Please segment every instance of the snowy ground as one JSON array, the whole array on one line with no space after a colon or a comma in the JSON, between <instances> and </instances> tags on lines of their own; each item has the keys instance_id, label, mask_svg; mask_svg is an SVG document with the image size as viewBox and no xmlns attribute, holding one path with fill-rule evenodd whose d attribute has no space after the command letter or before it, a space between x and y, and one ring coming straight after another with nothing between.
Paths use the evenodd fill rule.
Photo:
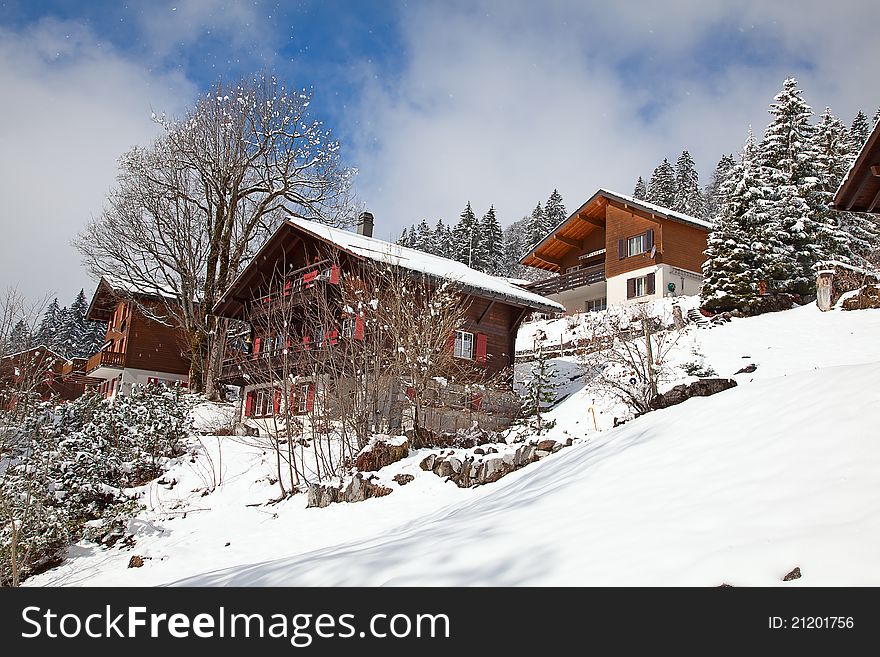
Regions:
<instances>
[{"instance_id":1,"label":"snowy ground","mask_svg":"<svg viewBox=\"0 0 880 657\"><path fill-rule=\"evenodd\" d=\"M598 434L587 411L594 395L579 379L569 380L566 398L551 414L558 420L549 438L575 437L575 445L486 486L463 490L417 468L427 449L382 471L383 481L402 471L417 477L385 498L307 510L303 494L276 505L261 504L277 494L264 477L271 469L269 455L226 438L204 438L212 459L183 460L165 479L178 479L173 488L155 484L147 500L151 508L136 521L137 544L132 552L76 545L63 565L26 582L30 585L483 585L776 585L796 565L804 577L784 585L880 585L880 513L880 444L875 439L880 418L880 310L821 313L812 305L803 308L691 331L681 340L680 359L688 361L696 350L719 376L730 376L746 364L756 363L757 372L737 375L738 388L647 415L611 430L611 411L597 406ZM125 568L132 553L150 557L142 569ZM201 496L214 475L222 469L222 482L213 493ZM571 377L578 375L575 362L559 361Z\"/></svg>"}]
</instances>

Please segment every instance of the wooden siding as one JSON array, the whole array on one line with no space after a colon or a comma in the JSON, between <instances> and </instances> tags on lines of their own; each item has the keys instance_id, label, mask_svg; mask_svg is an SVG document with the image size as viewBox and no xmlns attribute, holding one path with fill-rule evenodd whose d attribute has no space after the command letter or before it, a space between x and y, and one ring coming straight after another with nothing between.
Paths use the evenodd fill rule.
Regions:
<instances>
[{"instance_id":1,"label":"wooden siding","mask_svg":"<svg viewBox=\"0 0 880 657\"><path fill-rule=\"evenodd\" d=\"M185 335L180 329L160 323L145 316L137 308L133 308L126 327L125 350L125 367L177 374L188 374L191 362L182 354L186 344Z\"/></svg>"},{"instance_id":2,"label":"wooden siding","mask_svg":"<svg viewBox=\"0 0 880 657\"><path fill-rule=\"evenodd\" d=\"M663 222L662 229L662 240L658 249L661 253L661 262L672 266L699 273L706 258L704 252L707 247L707 232L691 226L673 222Z\"/></svg>"},{"instance_id":3,"label":"wooden siding","mask_svg":"<svg viewBox=\"0 0 880 657\"><path fill-rule=\"evenodd\" d=\"M579 259L582 254L589 253L606 247L606 242L605 231L598 227L592 226L590 232L582 239L582 248L578 250L567 252L562 259L561 274L569 267L583 264L583 260Z\"/></svg>"},{"instance_id":4,"label":"wooden siding","mask_svg":"<svg viewBox=\"0 0 880 657\"><path fill-rule=\"evenodd\" d=\"M475 296L472 301L467 313L467 319L462 329L473 333L486 335L487 341L487 357L485 365L481 365L488 373L495 374L513 365L513 351L511 351L511 335L512 325L519 313L515 307L496 301L484 315L481 322L476 322L492 301ZM512 328L515 337L516 328Z\"/></svg>"},{"instance_id":5,"label":"wooden siding","mask_svg":"<svg viewBox=\"0 0 880 657\"><path fill-rule=\"evenodd\" d=\"M637 215L630 211L624 210L609 204L606 209L606 228L605 232L606 242L606 278L623 274L655 264L658 260L647 253L640 254L620 259L618 257L618 240L630 238L650 230L654 230L654 242L660 252L662 238L669 221L661 228L661 223L657 221L652 221Z\"/></svg>"}]
</instances>

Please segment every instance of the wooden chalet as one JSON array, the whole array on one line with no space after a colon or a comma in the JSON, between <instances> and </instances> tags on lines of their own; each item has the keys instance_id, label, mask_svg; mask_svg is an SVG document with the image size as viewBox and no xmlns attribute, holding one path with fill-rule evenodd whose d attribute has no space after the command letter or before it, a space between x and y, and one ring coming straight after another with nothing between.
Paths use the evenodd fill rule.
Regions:
<instances>
[{"instance_id":1,"label":"wooden chalet","mask_svg":"<svg viewBox=\"0 0 880 657\"><path fill-rule=\"evenodd\" d=\"M277 229L213 308L216 315L246 322L252 327L245 341L246 349L231 353L223 367L222 382L244 387L243 415L251 417L270 416L279 410L280 399L272 384L250 382L247 371L265 355L283 348L287 352L312 349L320 345L331 350L345 340L363 340L365 328L362 317L347 315L344 308L338 307L333 325L321 330L322 335L311 335L291 325L286 335L273 334L269 322L275 301L281 296L298 304L339 303L339 286L358 277L363 270L380 265L437 283L451 281L467 300L466 324L449 339L448 346L454 358L488 376L509 369L514 363L516 333L523 320L533 312L556 313L564 310L561 305L501 278L473 270L461 263L372 238L372 215L363 212L355 233L298 218L289 219ZM321 372L296 372L299 390L293 403L296 413L309 413L313 408L316 389L321 387Z\"/></svg>"},{"instance_id":2,"label":"wooden chalet","mask_svg":"<svg viewBox=\"0 0 880 657\"><path fill-rule=\"evenodd\" d=\"M563 304L568 313L602 310L610 305L644 301L665 296L698 293L702 282L702 268L710 224L706 221L601 188L524 256L520 263L554 274L550 277L528 284L528 289Z\"/></svg>"},{"instance_id":3,"label":"wooden chalet","mask_svg":"<svg viewBox=\"0 0 880 657\"><path fill-rule=\"evenodd\" d=\"M8 409L15 404L17 395L26 392L46 401L54 398L63 401L74 400L82 395L87 385L99 382L88 377L84 373L85 359L68 360L63 356L42 345L0 358L0 393L3 405Z\"/></svg>"},{"instance_id":4,"label":"wooden chalet","mask_svg":"<svg viewBox=\"0 0 880 657\"><path fill-rule=\"evenodd\" d=\"M145 291L125 282L105 276L100 280L87 312L87 320L107 322L106 338L102 348L88 359L84 368L85 374L99 382L95 387L108 398L120 393L127 394L133 384L187 385L191 361L184 351L187 343L185 333L180 329L150 317L150 310L155 310L154 317L161 317L169 294L160 290Z\"/></svg>"},{"instance_id":5,"label":"wooden chalet","mask_svg":"<svg viewBox=\"0 0 880 657\"><path fill-rule=\"evenodd\" d=\"M835 209L842 211L860 212L880 214L880 122L878 122L863 147L836 193L832 203Z\"/></svg>"}]
</instances>

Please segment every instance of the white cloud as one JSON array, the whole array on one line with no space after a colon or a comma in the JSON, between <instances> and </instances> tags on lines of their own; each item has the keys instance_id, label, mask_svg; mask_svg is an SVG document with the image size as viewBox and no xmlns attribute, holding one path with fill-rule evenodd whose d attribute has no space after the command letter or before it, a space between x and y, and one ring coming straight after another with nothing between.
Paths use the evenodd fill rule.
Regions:
<instances>
[{"instance_id":1,"label":"white cloud","mask_svg":"<svg viewBox=\"0 0 880 657\"><path fill-rule=\"evenodd\" d=\"M376 69L364 69L364 94L356 118L350 158L360 171L357 183L361 198L377 217L377 237L397 237L402 227L422 218L454 220L469 199L479 213L494 203L505 223L519 218L558 186L571 210L603 185L629 194L638 175L648 175L663 157L675 158L684 147L691 151L706 178L722 153L739 150L750 123L759 135L767 121L766 107L789 73L800 79L808 100L819 110L828 103L848 122L859 107L871 112L880 100L878 89L859 70L859 62L875 62L880 56L880 44L871 33L880 18L880 4L854 1L843 8L816 1L767 3L762 0L717 3L671 2L560 3L503 3L419 5L402 16L406 66L399 76L383 80ZM650 122L641 111L654 104Z\"/></svg>"},{"instance_id":2,"label":"white cloud","mask_svg":"<svg viewBox=\"0 0 880 657\"><path fill-rule=\"evenodd\" d=\"M0 27L0 88L4 89L0 110L0 223L0 280L7 285L19 284L22 292L37 297L50 290L60 295L60 302L66 305L80 288L91 284L70 241L89 219L101 211L103 200L115 177L117 158L132 146L149 142L158 132L150 117L151 110L178 112L195 96L195 88L179 73L158 73L121 55L80 23L43 20L18 33Z\"/></svg>"}]
</instances>

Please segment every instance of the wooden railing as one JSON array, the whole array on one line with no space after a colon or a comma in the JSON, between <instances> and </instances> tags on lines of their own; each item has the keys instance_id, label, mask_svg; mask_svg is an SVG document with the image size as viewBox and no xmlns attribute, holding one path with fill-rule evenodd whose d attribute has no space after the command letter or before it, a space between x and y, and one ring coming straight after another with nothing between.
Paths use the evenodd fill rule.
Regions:
<instances>
[{"instance_id":1,"label":"wooden railing","mask_svg":"<svg viewBox=\"0 0 880 657\"><path fill-rule=\"evenodd\" d=\"M257 297L252 301L251 310L251 316L257 316L270 313L281 303L298 304L307 303L312 300L318 288L325 284L338 285L341 273L339 266L330 264L330 261L323 261L284 275L283 285L263 295Z\"/></svg>"},{"instance_id":2,"label":"wooden railing","mask_svg":"<svg viewBox=\"0 0 880 657\"><path fill-rule=\"evenodd\" d=\"M120 368L124 367L125 354L115 352L101 351L92 355L88 361L85 370L87 374L92 372L101 367L111 367Z\"/></svg>"},{"instance_id":3,"label":"wooden railing","mask_svg":"<svg viewBox=\"0 0 880 657\"><path fill-rule=\"evenodd\" d=\"M526 288L539 294L552 294L586 285L597 283L605 280L605 271L604 264L600 264L556 276L531 283Z\"/></svg>"}]
</instances>

